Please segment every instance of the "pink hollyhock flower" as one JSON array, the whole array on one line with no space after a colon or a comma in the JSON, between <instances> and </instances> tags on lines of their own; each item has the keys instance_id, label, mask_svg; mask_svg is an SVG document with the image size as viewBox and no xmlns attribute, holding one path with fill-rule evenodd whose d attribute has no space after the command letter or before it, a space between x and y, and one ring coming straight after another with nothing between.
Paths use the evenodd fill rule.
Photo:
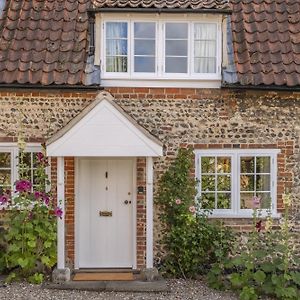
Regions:
<instances>
[{"instance_id":1,"label":"pink hollyhock flower","mask_svg":"<svg viewBox=\"0 0 300 300\"><path fill-rule=\"evenodd\" d=\"M34 197L36 200L42 197L43 195L43 193L38 191L35 191L34 193Z\"/></svg>"},{"instance_id":2,"label":"pink hollyhock flower","mask_svg":"<svg viewBox=\"0 0 300 300\"><path fill-rule=\"evenodd\" d=\"M6 194L0 196L0 205L3 205L7 203L8 201L9 203L9 199L8 195L4 195Z\"/></svg>"},{"instance_id":3,"label":"pink hollyhock flower","mask_svg":"<svg viewBox=\"0 0 300 300\"><path fill-rule=\"evenodd\" d=\"M20 180L16 182L16 191L19 192L29 192L31 189L32 185L30 181L26 180Z\"/></svg>"},{"instance_id":4,"label":"pink hollyhock flower","mask_svg":"<svg viewBox=\"0 0 300 300\"><path fill-rule=\"evenodd\" d=\"M256 209L260 207L261 198L256 196L255 196L252 198L253 208L257 208Z\"/></svg>"},{"instance_id":5,"label":"pink hollyhock flower","mask_svg":"<svg viewBox=\"0 0 300 300\"><path fill-rule=\"evenodd\" d=\"M195 206L190 206L189 209L190 212L194 214L196 211L196 210Z\"/></svg>"},{"instance_id":6,"label":"pink hollyhock flower","mask_svg":"<svg viewBox=\"0 0 300 300\"><path fill-rule=\"evenodd\" d=\"M49 195L43 194L42 198L46 206L47 205L48 205L50 201L50 197L48 196Z\"/></svg>"},{"instance_id":7,"label":"pink hollyhock flower","mask_svg":"<svg viewBox=\"0 0 300 300\"><path fill-rule=\"evenodd\" d=\"M44 164L46 165L48 162L47 158L45 157L43 153L39 152L38 154L37 152L37 161L38 159L39 163Z\"/></svg>"},{"instance_id":8,"label":"pink hollyhock flower","mask_svg":"<svg viewBox=\"0 0 300 300\"><path fill-rule=\"evenodd\" d=\"M39 162L43 161L44 157L44 154L40 152L38 152L36 156L37 156L38 161L41 161Z\"/></svg>"},{"instance_id":9,"label":"pink hollyhock flower","mask_svg":"<svg viewBox=\"0 0 300 300\"><path fill-rule=\"evenodd\" d=\"M57 217L62 218L63 212L61 208L57 207L54 209L54 215Z\"/></svg>"},{"instance_id":10,"label":"pink hollyhock flower","mask_svg":"<svg viewBox=\"0 0 300 300\"><path fill-rule=\"evenodd\" d=\"M175 202L178 206L179 205L182 203L181 198L180 200L179 198L175 200Z\"/></svg>"},{"instance_id":11,"label":"pink hollyhock flower","mask_svg":"<svg viewBox=\"0 0 300 300\"><path fill-rule=\"evenodd\" d=\"M261 220L257 222L255 226L258 232L260 232L262 229L262 220Z\"/></svg>"}]
</instances>

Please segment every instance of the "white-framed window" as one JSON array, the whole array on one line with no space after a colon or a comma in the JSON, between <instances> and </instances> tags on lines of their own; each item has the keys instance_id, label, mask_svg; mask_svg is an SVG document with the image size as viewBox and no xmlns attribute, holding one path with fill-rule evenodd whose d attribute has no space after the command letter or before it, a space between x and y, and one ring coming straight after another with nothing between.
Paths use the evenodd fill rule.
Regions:
<instances>
[{"instance_id":1,"label":"white-framed window","mask_svg":"<svg viewBox=\"0 0 300 300\"><path fill-rule=\"evenodd\" d=\"M276 199L277 179L277 154L281 151L277 149L238 149L220 150L211 149L207 150L195 150L196 162L195 170L198 183L198 191L197 198L202 209L207 209L212 211L212 216L221 217L251 217L253 212L253 197L256 196L260 198L260 208L263 214L267 214L267 210L270 208L273 216L277 216L277 203Z\"/></svg>"},{"instance_id":2,"label":"white-framed window","mask_svg":"<svg viewBox=\"0 0 300 300\"><path fill-rule=\"evenodd\" d=\"M193 16L188 18L180 16L166 17L157 15L140 17L132 15L128 17L102 14L101 19L101 44L100 57L102 74L101 79L136 79L163 80L172 79L197 80L201 79L206 80L221 80L221 18L217 17L202 18Z\"/></svg>"},{"instance_id":3,"label":"white-framed window","mask_svg":"<svg viewBox=\"0 0 300 300\"><path fill-rule=\"evenodd\" d=\"M19 171L21 171L19 168L19 151L17 145L8 144L6 145L0 145L0 194L7 190L11 190L14 194L15 190L14 184L19 178ZM23 159L23 163L26 167L26 174L24 174L28 180L30 180L34 189L36 181L36 164L37 158L36 154L42 150L41 145L37 144L28 144L25 150ZM47 173L51 170L47 170L46 169Z\"/></svg>"}]
</instances>

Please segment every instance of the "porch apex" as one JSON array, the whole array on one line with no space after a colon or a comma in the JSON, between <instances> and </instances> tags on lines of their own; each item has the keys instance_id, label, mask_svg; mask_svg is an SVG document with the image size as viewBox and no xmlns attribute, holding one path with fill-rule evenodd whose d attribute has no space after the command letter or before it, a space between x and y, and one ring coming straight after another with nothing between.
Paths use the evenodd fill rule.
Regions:
<instances>
[{"instance_id":1,"label":"porch apex","mask_svg":"<svg viewBox=\"0 0 300 300\"><path fill-rule=\"evenodd\" d=\"M55 134L47 141L46 146L47 156L74 156L81 157L85 156L90 157L157 157L163 155L162 144L160 141L140 125L119 106L114 102L111 94L102 90L96 97L96 99L64 127Z\"/></svg>"}]
</instances>

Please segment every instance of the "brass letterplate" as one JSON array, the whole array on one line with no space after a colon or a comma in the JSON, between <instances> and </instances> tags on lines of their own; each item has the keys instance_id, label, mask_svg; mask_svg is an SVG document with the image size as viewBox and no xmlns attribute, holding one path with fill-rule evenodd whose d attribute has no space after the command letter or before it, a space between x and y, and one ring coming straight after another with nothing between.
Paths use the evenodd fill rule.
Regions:
<instances>
[{"instance_id":1,"label":"brass letterplate","mask_svg":"<svg viewBox=\"0 0 300 300\"><path fill-rule=\"evenodd\" d=\"M112 211L99 211L99 216L102 217L112 217Z\"/></svg>"}]
</instances>

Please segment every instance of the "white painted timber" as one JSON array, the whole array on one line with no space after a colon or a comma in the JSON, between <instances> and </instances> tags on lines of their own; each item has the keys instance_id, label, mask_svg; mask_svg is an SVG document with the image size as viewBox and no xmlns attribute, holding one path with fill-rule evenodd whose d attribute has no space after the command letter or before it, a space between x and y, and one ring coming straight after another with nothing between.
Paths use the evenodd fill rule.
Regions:
<instances>
[{"instance_id":1,"label":"white painted timber","mask_svg":"<svg viewBox=\"0 0 300 300\"><path fill-rule=\"evenodd\" d=\"M146 179L147 183L146 190L146 267L149 268L153 268L153 158L151 157L147 157L146 160Z\"/></svg>"},{"instance_id":2,"label":"white painted timber","mask_svg":"<svg viewBox=\"0 0 300 300\"><path fill-rule=\"evenodd\" d=\"M59 207L63 210L63 214L62 217L57 219L57 268L60 269L65 269L65 195L64 172L64 157L58 157L57 162L57 198Z\"/></svg>"},{"instance_id":3,"label":"white painted timber","mask_svg":"<svg viewBox=\"0 0 300 300\"><path fill-rule=\"evenodd\" d=\"M49 156L106 157L115 157L162 156L162 144L148 132L140 126L119 107L106 96L102 96L109 94L103 92L102 95L98 95L91 107L83 112L82 116L78 116L74 122L71 121L64 129L48 141L47 146L47 155Z\"/></svg>"},{"instance_id":4,"label":"white painted timber","mask_svg":"<svg viewBox=\"0 0 300 300\"><path fill-rule=\"evenodd\" d=\"M133 175L134 160L130 158L119 159L80 158L78 161L79 170L78 175L78 208L79 212L78 229L78 268L132 268L134 264L133 249L134 238L133 235ZM101 216L99 212L110 212L112 216Z\"/></svg>"}]
</instances>

